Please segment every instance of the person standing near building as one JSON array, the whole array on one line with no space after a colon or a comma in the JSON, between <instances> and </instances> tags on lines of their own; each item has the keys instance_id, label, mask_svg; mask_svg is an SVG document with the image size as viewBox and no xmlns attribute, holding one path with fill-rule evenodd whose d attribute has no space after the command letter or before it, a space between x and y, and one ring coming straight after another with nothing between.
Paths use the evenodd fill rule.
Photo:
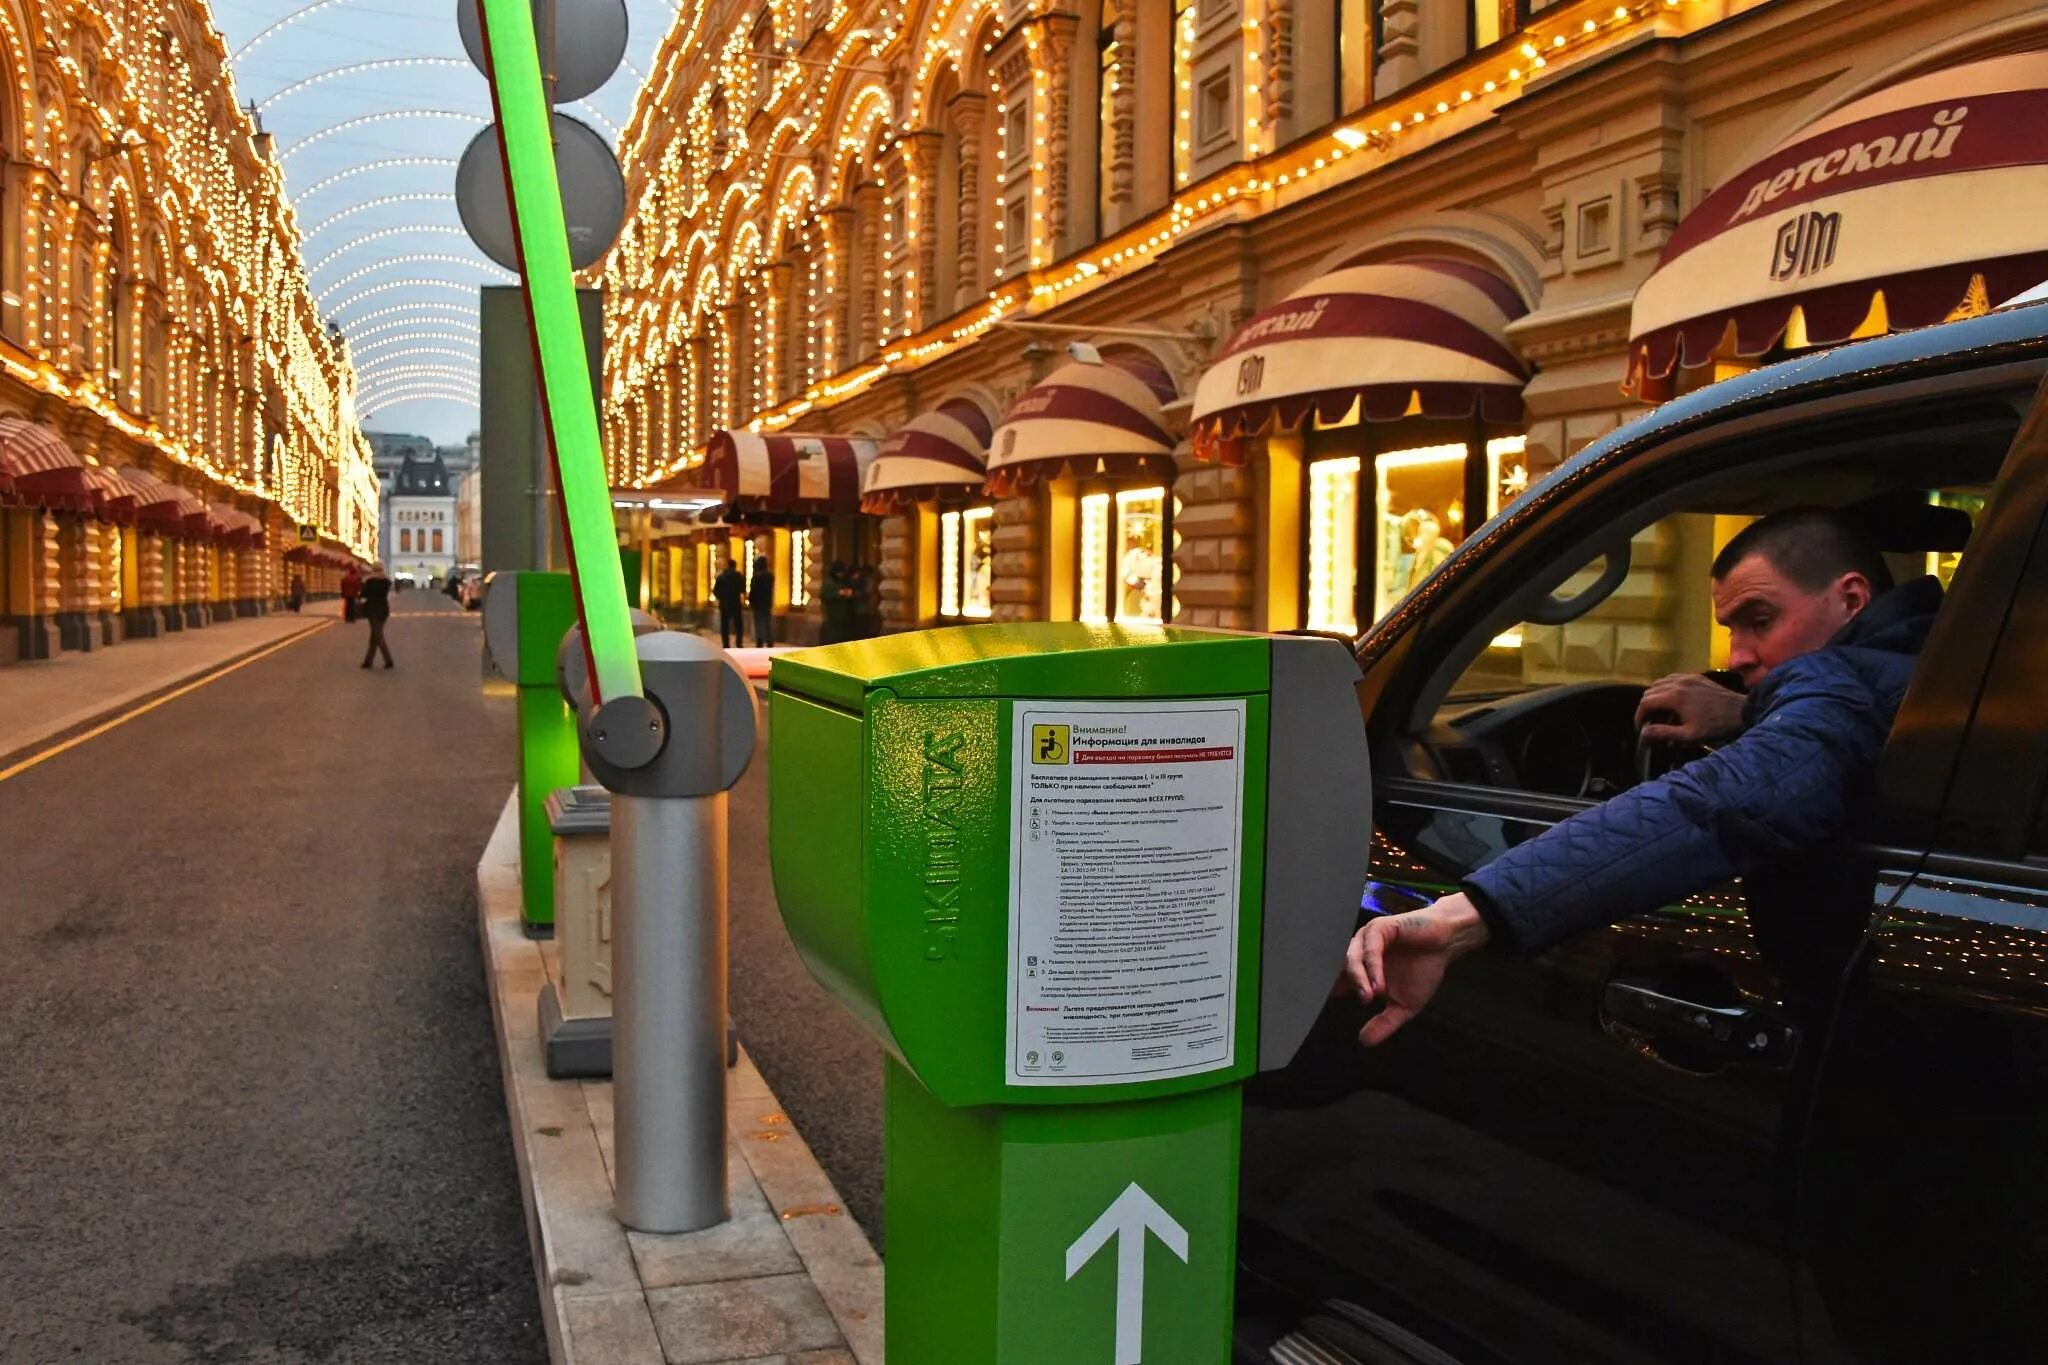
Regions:
<instances>
[{"instance_id":1,"label":"person standing near building","mask_svg":"<svg viewBox=\"0 0 2048 1365\"><path fill-rule=\"evenodd\" d=\"M746 584L735 560L729 558L724 568L714 580L711 591L719 607L720 630L722 647L729 648L745 645L743 624L742 601Z\"/></svg>"},{"instance_id":2,"label":"person standing near building","mask_svg":"<svg viewBox=\"0 0 2048 1365\"><path fill-rule=\"evenodd\" d=\"M305 599L306 593L303 576L294 572L289 585L287 599L290 610L294 613L298 613L301 609Z\"/></svg>"},{"instance_id":3,"label":"person standing near building","mask_svg":"<svg viewBox=\"0 0 2048 1365\"><path fill-rule=\"evenodd\" d=\"M381 652L386 670L395 666L385 635L386 623L390 615L390 596L392 584L382 565L373 566L359 588L359 610L369 627L369 642L361 667L365 669L372 667L372 658Z\"/></svg>"},{"instance_id":4,"label":"person standing near building","mask_svg":"<svg viewBox=\"0 0 2048 1365\"><path fill-rule=\"evenodd\" d=\"M748 598L753 614L756 646L763 647L772 645L775 581L771 559L764 553L757 553L748 590Z\"/></svg>"},{"instance_id":5,"label":"person standing near building","mask_svg":"<svg viewBox=\"0 0 2048 1365\"><path fill-rule=\"evenodd\" d=\"M356 616L357 604L356 600L363 584L363 575L355 565L351 564L343 576L340 586L343 602L343 613L345 622L352 622Z\"/></svg>"}]
</instances>

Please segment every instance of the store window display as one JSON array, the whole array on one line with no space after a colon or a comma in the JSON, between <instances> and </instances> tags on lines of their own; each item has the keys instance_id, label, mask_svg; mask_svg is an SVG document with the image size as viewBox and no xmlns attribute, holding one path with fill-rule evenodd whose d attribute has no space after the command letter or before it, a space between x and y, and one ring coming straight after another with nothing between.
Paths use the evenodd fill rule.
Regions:
<instances>
[{"instance_id":1,"label":"store window display","mask_svg":"<svg viewBox=\"0 0 2048 1365\"><path fill-rule=\"evenodd\" d=\"M992 613L992 588L994 573L994 508L983 506L940 513L940 577L939 610L940 616L986 620Z\"/></svg>"},{"instance_id":2,"label":"store window display","mask_svg":"<svg viewBox=\"0 0 2048 1365\"><path fill-rule=\"evenodd\" d=\"M1309 629L1354 634L1360 627L1358 608L1366 604L1375 619L1391 610L1444 561L1471 530L1526 490L1529 480L1523 436L1490 439L1476 454L1465 442L1383 452L1372 458L1373 500L1362 507L1361 480L1366 461L1356 454L1317 459L1309 463L1304 521L1307 549L1304 582L1304 617ZM1468 518L1466 499L1482 487L1487 491L1483 517Z\"/></svg>"},{"instance_id":3,"label":"store window display","mask_svg":"<svg viewBox=\"0 0 2048 1365\"><path fill-rule=\"evenodd\" d=\"M1160 624L1167 618L1168 585L1166 579L1171 533L1168 494L1164 486L1085 494L1080 501L1079 619L1087 623Z\"/></svg>"}]
</instances>

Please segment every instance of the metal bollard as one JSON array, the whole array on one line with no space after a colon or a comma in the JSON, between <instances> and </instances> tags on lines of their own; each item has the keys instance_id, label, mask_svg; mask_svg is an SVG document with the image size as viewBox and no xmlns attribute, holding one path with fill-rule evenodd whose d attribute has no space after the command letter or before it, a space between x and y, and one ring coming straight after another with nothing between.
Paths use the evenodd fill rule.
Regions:
<instances>
[{"instance_id":1,"label":"metal bollard","mask_svg":"<svg viewBox=\"0 0 2048 1365\"><path fill-rule=\"evenodd\" d=\"M615 1211L621 1223L637 1230L670 1234L710 1226L729 1218L727 1195L726 1065L728 793L750 763L759 729L754 694L736 663L710 642L672 632L657 632L636 637L646 696L615 699L594 710L579 703L584 754L594 776L612 793L613 1053L616 1170ZM580 649L564 648L565 684L580 666Z\"/></svg>"}]
</instances>

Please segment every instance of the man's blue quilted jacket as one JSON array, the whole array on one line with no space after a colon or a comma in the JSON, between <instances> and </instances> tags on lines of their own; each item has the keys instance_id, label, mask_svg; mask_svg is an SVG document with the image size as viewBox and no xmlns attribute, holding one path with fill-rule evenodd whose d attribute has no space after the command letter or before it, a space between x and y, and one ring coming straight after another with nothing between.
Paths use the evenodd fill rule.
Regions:
<instances>
[{"instance_id":1,"label":"man's blue quilted jacket","mask_svg":"<svg viewBox=\"0 0 2048 1365\"><path fill-rule=\"evenodd\" d=\"M1852 837L1869 816L1871 778L1942 597L1938 581L1922 577L1880 596L1821 649L1773 668L1745 702L1743 734L1710 754L1582 812L1507 851L1463 882L1502 946L1519 953L1539 952L1578 932L1658 908L1737 876L1748 876L1778 860Z\"/></svg>"}]
</instances>

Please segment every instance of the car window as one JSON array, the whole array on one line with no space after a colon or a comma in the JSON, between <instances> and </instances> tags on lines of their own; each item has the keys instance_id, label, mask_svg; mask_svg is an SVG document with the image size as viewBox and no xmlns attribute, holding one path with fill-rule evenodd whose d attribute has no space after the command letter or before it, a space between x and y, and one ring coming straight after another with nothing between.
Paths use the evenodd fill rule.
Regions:
<instances>
[{"instance_id":1,"label":"car window","mask_svg":"<svg viewBox=\"0 0 2048 1365\"><path fill-rule=\"evenodd\" d=\"M1710 505L1657 518L1628 538L1627 562L1611 592L1575 619L1548 624L1526 620L1495 636L1459 674L1446 695L1446 720L1463 707L1564 685L1609 682L1643 686L1670 673L1718 671L1727 664L1728 634L1714 619L1709 568L1722 546L1757 517L1753 512L1720 510ZM1946 587L1961 560L1962 549L1920 547L1886 554L1895 582L1932 574ZM1972 528L1984 509L1989 487L1966 484L1913 490L1930 507L1954 509L1969 517ZM1583 563L1551 596L1567 601L1598 590L1604 575L1618 573L1608 552L1582 554Z\"/></svg>"}]
</instances>

